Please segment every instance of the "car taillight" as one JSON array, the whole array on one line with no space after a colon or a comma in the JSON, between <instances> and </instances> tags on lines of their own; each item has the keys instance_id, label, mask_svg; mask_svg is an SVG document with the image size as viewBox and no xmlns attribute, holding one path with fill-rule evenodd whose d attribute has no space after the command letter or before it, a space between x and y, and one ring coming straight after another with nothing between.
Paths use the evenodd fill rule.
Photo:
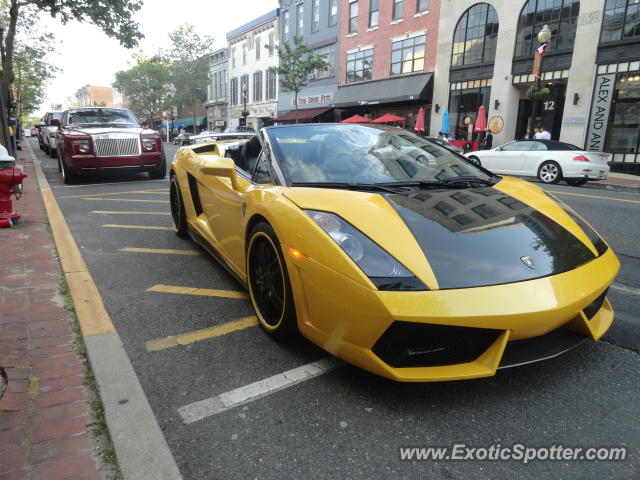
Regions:
<instances>
[{"instance_id":1,"label":"car taillight","mask_svg":"<svg viewBox=\"0 0 640 480\"><path fill-rule=\"evenodd\" d=\"M573 161L585 162L589 162L590 160L586 157L584 155L580 155L573 158Z\"/></svg>"}]
</instances>

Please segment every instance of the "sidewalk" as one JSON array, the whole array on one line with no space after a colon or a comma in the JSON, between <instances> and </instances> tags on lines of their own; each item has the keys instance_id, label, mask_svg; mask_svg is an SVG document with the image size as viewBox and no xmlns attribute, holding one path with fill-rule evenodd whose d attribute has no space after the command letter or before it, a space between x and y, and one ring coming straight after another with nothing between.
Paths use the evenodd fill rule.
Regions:
<instances>
[{"instance_id":1,"label":"sidewalk","mask_svg":"<svg viewBox=\"0 0 640 480\"><path fill-rule=\"evenodd\" d=\"M632 193L640 193L640 176L620 173L611 172L606 180L595 182L588 182L583 187L589 188L631 192Z\"/></svg>"},{"instance_id":2,"label":"sidewalk","mask_svg":"<svg viewBox=\"0 0 640 480\"><path fill-rule=\"evenodd\" d=\"M92 435L88 390L84 385L85 360L75 354L74 336L71 329L72 313L64 308L65 299L59 293L61 273L53 244L46 226L42 201L28 148L18 153L18 164L23 165L26 175L23 197L13 205L23 214L21 221L12 229L0 229L0 244L2 251L2 260L0 264L0 366L6 375L7 387L0 401L0 480L19 479L104 479L98 466L100 461Z\"/></svg>"}]
</instances>

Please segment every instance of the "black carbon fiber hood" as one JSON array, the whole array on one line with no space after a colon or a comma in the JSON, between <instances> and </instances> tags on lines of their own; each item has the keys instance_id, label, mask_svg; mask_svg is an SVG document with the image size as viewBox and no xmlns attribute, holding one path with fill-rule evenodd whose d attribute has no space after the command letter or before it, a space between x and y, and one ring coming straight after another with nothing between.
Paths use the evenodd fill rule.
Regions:
<instances>
[{"instance_id":1,"label":"black carbon fiber hood","mask_svg":"<svg viewBox=\"0 0 640 480\"><path fill-rule=\"evenodd\" d=\"M595 258L590 249L561 225L535 209L494 188L485 188L422 191L410 194L393 194L384 196L405 222L417 240L432 268L441 289L469 288L531 280L571 270Z\"/></svg>"}]
</instances>

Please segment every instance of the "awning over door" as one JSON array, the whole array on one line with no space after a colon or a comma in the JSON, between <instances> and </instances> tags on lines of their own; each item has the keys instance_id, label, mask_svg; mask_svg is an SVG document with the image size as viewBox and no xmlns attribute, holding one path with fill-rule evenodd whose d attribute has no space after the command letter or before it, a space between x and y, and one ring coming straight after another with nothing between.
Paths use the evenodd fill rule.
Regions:
<instances>
[{"instance_id":1,"label":"awning over door","mask_svg":"<svg viewBox=\"0 0 640 480\"><path fill-rule=\"evenodd\" d=\"M433 73L425 73L421 74L392 77L381 80L368 82L363 82L339 87L334 97L334 103L336 107L345 107L363 105L374 105L383 103L387 103L416 100L430 100L431 92L430 84Z\"/></svg>"},{"instance_id":2,"label":"awning over door","mask_svg":"<svg viewBox=\"0 0 640 480\"><path fill-rule=\"evenodd\" d=\"M323 107L325 108L307 109L302 109L298 110L297 115L298 121L305 121L312 120L316 117L326 112L332 108L329 107ZM296 118L296 110L292 110L278 117L273 120L275 122L295 122Z\"/></svg>"}]
</instances>

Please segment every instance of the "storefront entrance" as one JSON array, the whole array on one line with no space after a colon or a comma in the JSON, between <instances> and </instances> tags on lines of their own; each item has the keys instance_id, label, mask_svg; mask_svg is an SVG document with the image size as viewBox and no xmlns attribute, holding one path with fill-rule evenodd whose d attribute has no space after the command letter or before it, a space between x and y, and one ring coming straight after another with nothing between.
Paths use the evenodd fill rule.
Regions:
<instances>
[{"instance_id":1,"label":"storefront entrance","mask_svg":"<svg viewBox=\"0 0 640 480\"><path fill-rule=\"evenodd\" d=\"M566 90L566 84L563 82L552 83L546 85L552 92L544 99L535 102L536 106L536 115L534 126L542 125L550 133L553 140L559 140L561 131L564 109ZM515 139L524 139L529 132L531 127L531 110L534 103L531 99L521 99L518 112ZM526 91L529 86L522 86L522 96L526 98Z\"/></svg>"}]
</instances>

